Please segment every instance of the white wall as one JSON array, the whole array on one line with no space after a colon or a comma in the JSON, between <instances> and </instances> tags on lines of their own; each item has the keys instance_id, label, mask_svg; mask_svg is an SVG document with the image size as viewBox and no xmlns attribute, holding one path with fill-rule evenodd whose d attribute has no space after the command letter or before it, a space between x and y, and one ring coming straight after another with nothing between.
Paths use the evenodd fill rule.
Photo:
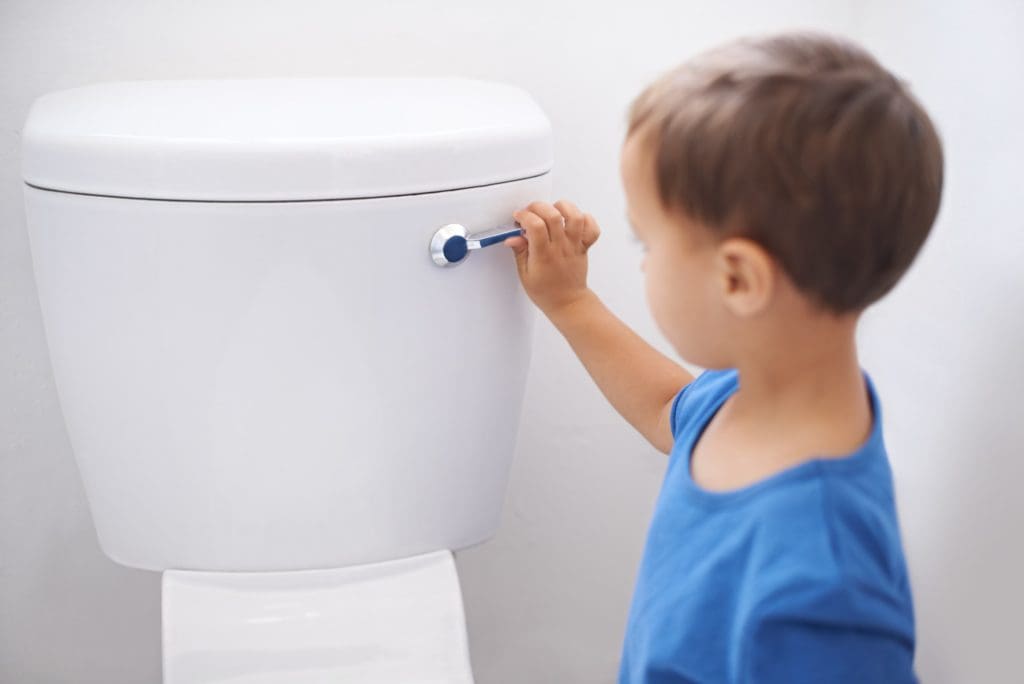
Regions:
<instances>
[{"instance_id":1,"label":"white wall","mask_svg":"<svg viewBox=\"0 0 1024 684\"><path fill-rule=\"evenodd\" d=\"M946 186L939 218L917 264L889 298L870 311L861 330L862 362L878 376L894 470L918 619L920 675L929 683L1024 681L1020 659L1020 617L1024 612L1024 495L1024 415L1020 395L1024 382L1024 219L1021 207L1024 140L1024 3L895 3L874 0L858 16L865 45L911 82L938 124L946 152Z\"/></svg>"},{"instance_id":2,"label":"white wall","mask_svg":"<svg viewBox=\"0 0 1024 684\"><path fill-rule=\"evenodd\" d=\"M1018 529L1024 506L1013 494L1024 468L1014 457L1024 439L1014 388L1024 386L1024 368L1013 352L1024 347L1022 252L1024 240L1012 164L1022 155L1022 50L1011 38L1024 32L1021 13L1010 5L941 11L875 3L751 2L722 6L706 2L557 3L405 2L151 2L0 0L0 682L159 682L159 576L116 566L99 552L57 402L41 326L21 205L19 134L30 100L46 92L107 79L344 75L459 75L513 82L530 90L553 119L556 136L555 197L567 197L599 218L604 234L592 252L591 284L613 310L659 348L671 354L645 309L639 250L628 238L617 168L626 105L648 80L696 50L739 34L792 27L823 27L862 39L914 85L937 120L948 148L948 185L940 220L918 263L889 299L870 311L862 331L863 361L880 388L919 614L919 671L928 682L1004 681L1013 667L1014 616L1024 608L1016 581L1024 572ZM666 462L611 409L556 331L541 318L505 515L495 540L457 554L477 682L613 682L637 561Z\"/></svg>"}]
</instances>

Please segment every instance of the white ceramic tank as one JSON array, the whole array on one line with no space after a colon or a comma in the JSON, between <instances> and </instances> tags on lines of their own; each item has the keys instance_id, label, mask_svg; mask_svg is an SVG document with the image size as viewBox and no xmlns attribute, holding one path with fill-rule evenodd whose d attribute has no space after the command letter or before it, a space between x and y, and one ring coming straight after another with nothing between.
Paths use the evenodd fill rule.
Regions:
<instances>
[{"instance_id":1,"label":"white ceramic tank","mask_svg":"<svg viewBox=\"0 0 1024 684\"><path fill-rule=\"evenodd\" d=\"M519 285L510 251L500 245L476 251L458 265L441 268L428 255L429 239L443 224L461 223L472 233L512 224L511 211L550 194L551 127L529 94L511 85L458 78L338 78L107 82L44 95L32 105L23 134L25 205L40 302L60 402L102 548L116 562L145 569L282 570L340 567L470 546L492 537L499 520L518 428L535 312Z\"/></svg>"}]
</instances>

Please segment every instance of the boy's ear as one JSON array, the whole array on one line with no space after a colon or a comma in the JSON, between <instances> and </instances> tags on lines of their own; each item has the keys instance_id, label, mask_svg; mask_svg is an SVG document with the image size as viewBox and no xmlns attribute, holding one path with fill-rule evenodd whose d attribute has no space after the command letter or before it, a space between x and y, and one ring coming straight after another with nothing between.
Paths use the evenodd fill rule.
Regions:
<instances>
[{"instance_id":1,"label":"boy's ear","mask_svg":"<svg viewBox=\"0 0 1024 684\"><path fill-rule=\"evenodd\" d=\"M715 260L716 274L725 305L735 315L742 318L748 318L758 315L767 309L775 292L776 278L774 263L770 255L757 242L744 238L728 238L718 245Z\"/></svg>"}]
</instances>

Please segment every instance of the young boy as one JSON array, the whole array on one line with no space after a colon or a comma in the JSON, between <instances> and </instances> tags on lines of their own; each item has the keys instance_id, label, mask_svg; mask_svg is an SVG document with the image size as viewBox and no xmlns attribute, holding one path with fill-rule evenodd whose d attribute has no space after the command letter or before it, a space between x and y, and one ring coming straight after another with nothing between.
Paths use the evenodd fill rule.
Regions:
<instances>
[{"instance_id":1,"label":"young boy","mask_svg":"<svg viewBox=\"0 0 1024 684\"><path fill-rule=\"evenodd\" d=\"M567 340L612 405L669 460L644 549L626 629L619 679L624 683L710 682L851 683L915 681L913 610L883 435L879 397L857 358L854 329L863 310L890 290L913 261L937 214L943 176L941 143L928 116L903 85L860 47L838 38L809 34L787 34L729 44L698 56L655 81L632 104L620 168L632 227L645 249L646 298L659 327L680 357L707 369L695 378L617 320L586 285L587 252L600 234L596 221L569 202L535 202L514 214L526 236L509 239L524 290Z\"/></svg>"}]
</instances>

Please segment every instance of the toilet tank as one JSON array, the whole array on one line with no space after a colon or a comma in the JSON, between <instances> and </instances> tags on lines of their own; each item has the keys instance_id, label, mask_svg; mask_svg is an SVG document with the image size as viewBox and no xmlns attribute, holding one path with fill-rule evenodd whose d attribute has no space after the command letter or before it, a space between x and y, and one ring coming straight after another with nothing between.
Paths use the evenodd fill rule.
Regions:
<instances>
[{"instance_id":1,"label":"toilet tank","mask_svg":"<svg viewBox=\"0 0 1024 684\"><path fill-rule=\"evenodd\" d=\"M453 266L438 267L429 255L430 238L443 224L460 223L472 233L512 224L511 212L536 199L549 200L552 159L551 124L528 93L512 85L460 78L313 78L110 82L50 93L33 102L24 128L22 153L26 217L43 320L60 404L101 546L114 561L137 568L256 571L338 567L470 546L492 537L498 525L519 424L535 314L519 283L512 254L506 247L485 248Z\"/></svg>"}]
</instances>

